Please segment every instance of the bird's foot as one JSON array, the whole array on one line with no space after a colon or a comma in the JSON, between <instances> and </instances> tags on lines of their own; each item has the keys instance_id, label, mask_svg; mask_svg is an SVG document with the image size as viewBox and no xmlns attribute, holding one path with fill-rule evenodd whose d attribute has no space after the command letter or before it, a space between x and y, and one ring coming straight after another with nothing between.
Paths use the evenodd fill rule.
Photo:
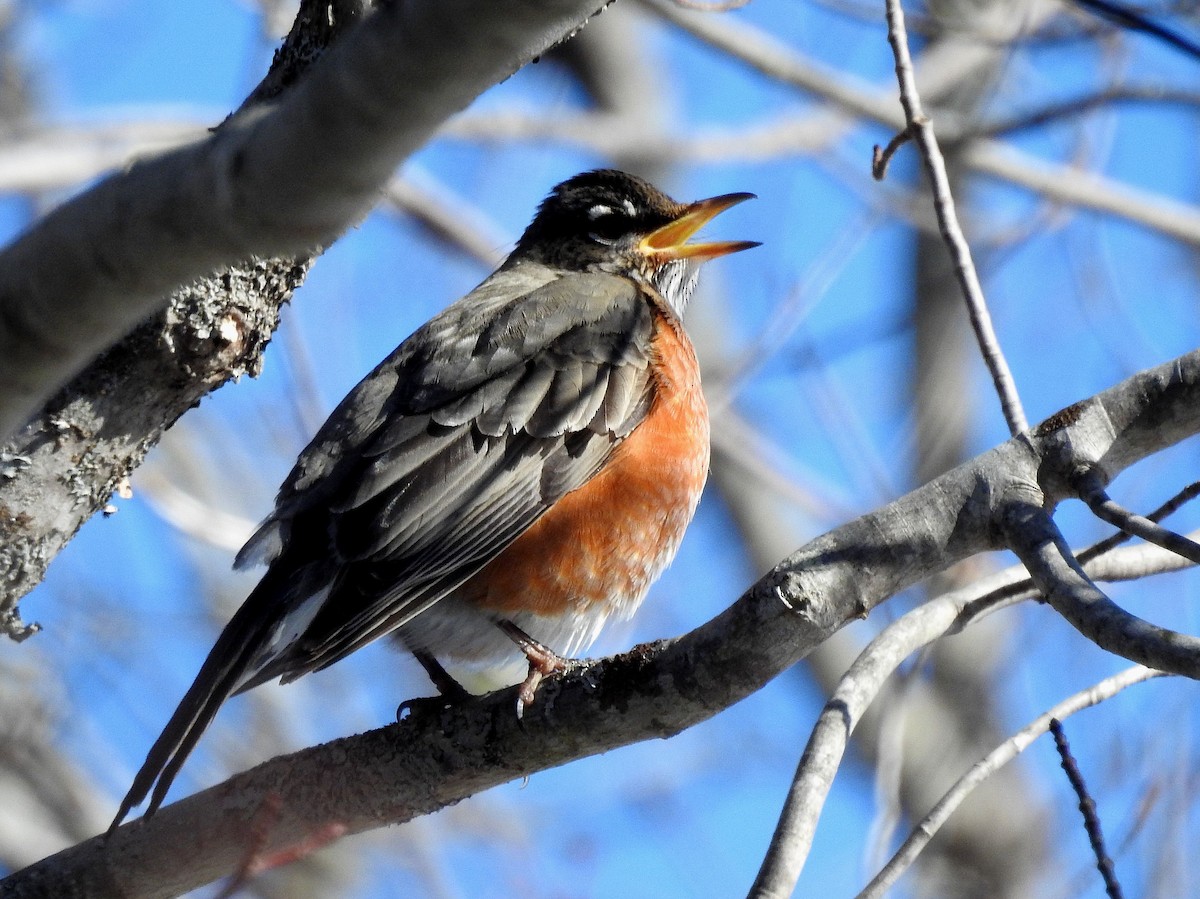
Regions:
<instances>
[{"instance_id":1,"label":"bird's foot","mask_svg":"<svg viewBox=\"0 0 1200 899\"><path fill-rule=\"evenodd\" d=\"M524 708L532 703L536 697L537 688L544 677L567 669L572 661L561 656L548 647L530 636L514 623L506 619L501 619L497 623L501 630L512 639L525 655L529 663L528 675L518 690L517 714L519 719L523 714Z\"/></svg>"},{"instance_id":2,"label":"bird's foot","mask_svg":"<svg viewBox=\"0 0 1200 899\"><path fill-rule=\"evenodd\" d=\"M429 653L419 650L414 650L413 655L426 671L431 681L438 690L440 695L429 697L419 697L403 701L397 708L396 717L398 721L421 714L427 714L439 712L448 707L467 703L475 697L453 678L439 662Z\"/></svg>"},{"instance_id":3,"label":"bird's foot","mask_svg":"<svg viewBox=\"0 0 1200 899\"><path fill-rule=\"evenodd\" d=\"M443 695L416 697L402 701L396 708L396 721L400 722L409 719L432 716L472 698L471 694L464 692L462 697L450 697Z\"/></svg>"}]
</instances>

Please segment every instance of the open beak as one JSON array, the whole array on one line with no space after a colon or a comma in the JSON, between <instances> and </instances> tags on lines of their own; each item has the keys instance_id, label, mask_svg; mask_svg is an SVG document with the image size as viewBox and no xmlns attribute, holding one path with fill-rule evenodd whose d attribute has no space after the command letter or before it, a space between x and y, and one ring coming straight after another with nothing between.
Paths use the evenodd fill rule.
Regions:
<instances>
[{"instance_id":1,"label":"open beak","mask_svg":"<svg viewBox=\"0 0 1200 899\"><path fill-rule=\"evenodd\" d=\"M742 192L724 195L698 201L685 207L683 214L671 222L655 230L640 241L639 248L642 253L660 263L672 260L694 258L702 261L759 246L760 242L748 241L724 241L687 244L687 240L719 213L746 200L755 198L755 194Z\"/></svg>"}]
</instances>

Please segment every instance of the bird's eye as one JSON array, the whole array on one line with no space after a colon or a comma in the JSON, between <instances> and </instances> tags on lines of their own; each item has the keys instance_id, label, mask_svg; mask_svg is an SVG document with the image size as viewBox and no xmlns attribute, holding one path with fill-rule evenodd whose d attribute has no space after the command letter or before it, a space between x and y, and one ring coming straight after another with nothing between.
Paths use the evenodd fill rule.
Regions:
<instances>
[{"instance_id":1,"label":"bird's eye","mask_svg":"<svg viewBox=\"0 0 1200 899\"><path fill-rule=\"evenodd\" d=\"M599 204L593 206L588 210L589 226L588 236L593 240L606 246L614 244L621 236L630 230L630 224L628 218L607 205Z\"/></svg>"}]
</instances>

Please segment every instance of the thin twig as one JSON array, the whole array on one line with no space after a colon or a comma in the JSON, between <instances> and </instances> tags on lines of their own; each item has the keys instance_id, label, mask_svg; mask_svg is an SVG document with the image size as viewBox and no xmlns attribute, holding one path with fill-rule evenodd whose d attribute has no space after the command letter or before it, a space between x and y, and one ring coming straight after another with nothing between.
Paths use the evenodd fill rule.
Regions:
<instances>
[{"instance_id":1,"label":"thin twig","mask_svg":"<svg viewBox=\"0 0 1200 899\"><path fill-rule=\"evenodd\" d=\"M1200 60L1200 44L1185 36L1151 20L1136 10L1108 0L1074 0L1077 4L1110 21L1123 28L1147 34L1193 57Z\"/></svg>"},{"instance_id":2,"label":"thin twig","mask_svg":"<svg viewBox=\"0 0 1200 899\"><path fill-rule=\"evenodd\" d=\"M1078 799L1078 807L1083 816L1090 844L1097 860L1097 865L1105 884L1107 895L1112 899L1122 899L1122 891L1116 876L1114 865L1105 847L1102 831L1095 804L1089 793L1081 772L1071 752L1070 747L1060 721L1052 717L1049 721L1049 728L1054 737L1056 748L1059 754L1061 765Z\"/></svg>"},{"instance_id":3,"label":"thin twig","mask_svg":"<svg viewBox=\"0 0 1200 899\"><path fill-rule=\"evenodd\" d=\"M824 483L820 475L798 463L759 428L743 417L734 405L727 405L714 415L714 421L720 424L712 429L712 448L714 456L718 454L803 514L817 520L837 520L853 516L854 507Z\"/></svg>"},{"instance_id":4,"label":"thin twig","mask_svg":"<svg viewBox=\"0 0 1200 899\"><path fill-rule=\"evenodd\" d=\"M869 212L855 217L832 236L785 298L774 306L770 317L751 342L714 381L705 386L710 413L723 409L735 399L738 393L789 341L859 252L882 218L879 214Z\"/></svg>"},{"instance_id":5,"label":"thin twig","mask_svg":"<svg viewBox=\"0 0 1200 899\"><path fill-rule=\"evenodd\" d=\"M1106 700L1132 685L1165 675L1161 672L1139 666L1134 666L1066 699L1013 735L965 773L922 820L914 827L908 838L889 862L859 895L857 899L874 899L883 895L907 869L963 800L983 781L1026 749L1039 736L1049 729L1051 719L1061 719Z\"/></svg>"},{"instance_id":6,"label":"thin twig","mask_svg":"<svg viewBox=\"0 0 1200 899\"><path fill-rule=\"evenodd\" d=\"M945 165L931 122L923 111L915 80L900 0L886 0L889 42L892 47L896 63L895 68L900 88L900 98L911 135L919 147L934 194L934 204L942 235L950 251L957 278L964 295L972 325L985 363L992 377L1010 433L1017 434L1027 430L1028 424L1011 373L999 345L969 248L958 222Z\"/></svg>"},{"instance_id":7,"label":"thin twig","mask_svg":"<svg viewBox=\"0 0 1200 899\"><path fill-rule=\"evenodd\" d=\"M1081 497L1095 515L1126 533L1136 536L1176 553L1194 563L1200 564L1200 545L1191 540L1123 507L1110 498L1093 474L1081 479Z\"/></svg>"},{"instance_id":8,"label":"thin twig","mask_svg":"<svg viewBox=\"0 0 1200 899\"><path fill-rule=\"evenodd\" d=\"M881 181L886 177L887 169L892 158L899 148L912 139L912 132L910 128L905 128L895 135L883 149L878 144L873 147L872 175L875 180Z\"/></svg>"},{"instance_id":9,"label":"thin twig","mask_svg":"<svg viewBox=\"0 0 1200 899\"><path fill-rule=\"evenodd\" d=\"M896 131L904 128L903 112L896 111L893 96L804 57L766 32L737 19L699 15L682 9L669 0L642 0L646 9L695 37L699 41L771 79L817 97L826 102L815 111L776 128L763 126L754 156L763 159L767 152L805 152L822 161L853 126L852 117L862 118ZM1200 245L1200 217L1190 205L1109 179L1095 172L1080 172L1062 164L1052 163L995 140L973 138L975 133L948 120L941 123L944 136L948 124L956 141L969 141L957 162L970 170L1014 184L1046 199L1123 218L1192 246ZM442 135L473 140L492 140L513 137L528 140L555 140L583 146L598 153L649 153L663 159L723 160L746 158L743 132L701 145L686 136L623 131L613 136L610 123L597 122L584 133L579 118L562 124L538 121L517 122L478 115L465 116L449 124ZM924 96L932 101L956 88L964 77L961 48L939 53L936 43L927 48L921 60ZM1024 31L1040 27L1056 7L1040 3L1022 24ZM1005 44L1012 42L1006 31Z\"/></svg>"},{"instance_id":10,"label":"thin twig","mask_svg":"<svg viewBox=\"0 0 1200 899\"><path fill-rule=\"evenodd\" d=\"M1146 516L1151 522L1159 522L1172 514L1184 505L1200 495L1200 480L1188 485ZM1098 542L1076 554L1076 558L1080 564L1084 564L1097 557L1106 553L1133 536L1129 533L1122 530L1115 534Z\"/></svg>"},{"instance_id":11,"label":"thin twig","mask_svg":"<svg viewBox=\"0 0 1200 899\"><path fill-rule=\"evenodd\" d=\"M1175 104L1190 107L1200 106L1200 93L1154 85L1118 85L1087 95L1054 102L1041 109L1019 113L1009 117L989 122L977 128L975 133L980 136L995 137L1025 130L1054 122L1059 119L1072 116L1106 106L1124 103L1138 103Z\"/></svg>"},{"instance_id":12,"label":"thin twig","mask_svg":"<svg viewBox=\"0 0 1200 899\"><path fill-rule=\"evenodd\" d=\"M419 167L407 166L403 177L394 177L385 188L384 197L391 206L412 216L436 238L453 248L463 252L482 265L492 269L502 261L511 243L510 237L478 207L456 194Z\"/></svg>"}]
</instances>

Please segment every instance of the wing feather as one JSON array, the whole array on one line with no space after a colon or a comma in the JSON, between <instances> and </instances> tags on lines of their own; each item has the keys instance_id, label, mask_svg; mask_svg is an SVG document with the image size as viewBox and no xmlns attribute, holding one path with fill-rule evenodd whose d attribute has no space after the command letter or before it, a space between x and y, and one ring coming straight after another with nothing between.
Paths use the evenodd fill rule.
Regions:
<instances>
[{"instance_id":1,"label":"wing feather","mask_svg":"<svg viewBox=\"0 0 1200 899\"><path fill-rule=\"evenodd\" d=\"M601 274L572 276L569 282L522 279L517 269L498 273L407 340L348 397L305 452L281 490L275 513L260 531L282 535L281 563L287 564L290 533L326 533L330 551L329 596L298 639L258 665L247 686L280 676L289 679L325 666L408 621L473 575L536 521L554 502L592 477L623 438L644 418L652 398L649 356L655 313L629 280ZM523 284L528 290L516 301L514 284Z\"/></svg>"},{"instance_id":2,"label":"wing feather","mask_svg":"<svg viewBox=\"0 0 1200 899\"><path fill-rule=\"evenodd\" d=\"M504 401L496 404L481 414L475 426L483 433L498 436L507 431L517 432L525 429L530 417L540 406L556 377L555 369L526 362L522 378Z\"/></svg>"},{"instance_id":3,"label":"wing feather","mask_svg":"<svg viewBox=\"0 0 1200 899\"><path fill-rule=\"evenodd\" d=\"M503 268L408 338L340 403L300 457L278 493L275 509L238 554L237 566L266 561L270 569L219 637L191 688L147 756L109 831L149 794L148 816L162 802L176 773L226 697L277 677L286 681L328 665L419 615L490 562L564 495L586 483L647 414L655 388L648 366L655 323L653 310L630 281L610 275L573 273L567 282L544 266L515 264Z\"/></svg>"}]
</instances>

